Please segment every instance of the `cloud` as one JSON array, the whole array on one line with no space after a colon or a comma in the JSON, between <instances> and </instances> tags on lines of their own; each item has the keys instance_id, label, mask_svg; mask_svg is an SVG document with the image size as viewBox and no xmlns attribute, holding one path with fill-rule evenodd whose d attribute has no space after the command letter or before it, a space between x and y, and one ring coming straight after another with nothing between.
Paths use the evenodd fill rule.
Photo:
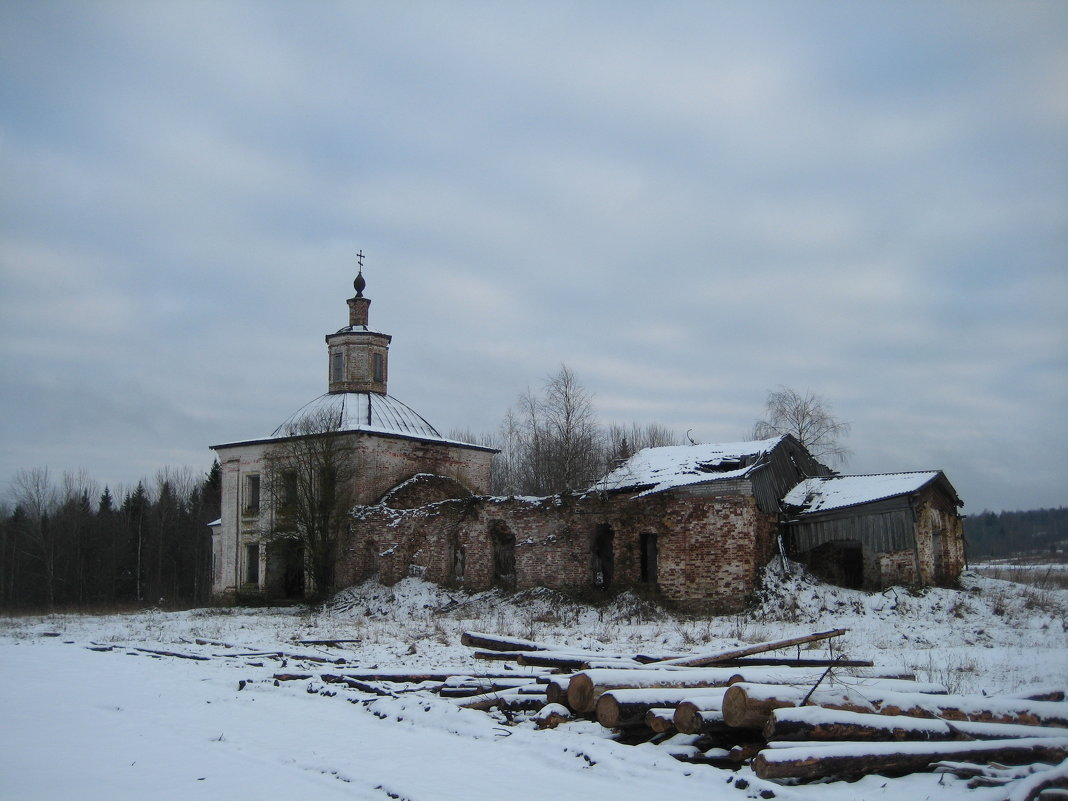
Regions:
<instances>
[{"instance_id":1,"label":"cloud","mask_svg":"<svg viewBox=\"0 0 1068 801\"><path fill-rule=\"evenodd\" d=\"M493 429L517 394L567 362L594 393L606 420L668 423L703 440L734 439L752 427L768 389L783 384L824 393L854 428L855 467L872 471L944 466L972 508L1064 504L1068 357L1065 251L1068 246L1068 103L1059 83L1068 62L1068 10L1053 2L952 4L686 3L664 9L631 4L367 4L214 3L64 4L44 1L0 11L0 172L0 343L6 451L0 475L43 461L131 481L173 458L206 470L209 444L259 436L326 387L323 335L345 324L356 249L366 252L373 325L395 335L390 389L441 428Z\"/></svg>"}]
</instances>

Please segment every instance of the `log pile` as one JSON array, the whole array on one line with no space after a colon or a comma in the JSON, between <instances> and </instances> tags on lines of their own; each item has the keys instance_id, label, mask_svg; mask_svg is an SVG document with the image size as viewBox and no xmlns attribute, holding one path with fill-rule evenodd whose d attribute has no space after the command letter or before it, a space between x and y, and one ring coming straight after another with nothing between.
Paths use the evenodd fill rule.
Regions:
<instances>
[{"instance_id":1,"label":"log pile","mask_svg":"<svg viewBox=\"0 0 1068 801\"><path fill-rule=\"evenodd\" d=\"M919 771L947 771L974 778L1013 765L1019 776L1035 774L1032 784L1039 788L1064 787L1068 776L1068 706L1059 688L1041 688L1012 697L950 695L942 685L919 682L904 669L880 668L859 660L764 657L766 653L843 636L841 629L693 656L590 653L471 632L461 641L477 650L476 658L543 666L556 672L539 678L540 696L523 687L494 690L461 701L472 708L536 709L537 698L546 704L536 716L539 727L552 728L574 718L593 720L614 731L620 742L690 743L673 756L684 760L736 767L747 761L760 779L789 782L854 778L874 773L896 776Z\"/></svg>"},{"instance_id":2,"label":"log pile","mask_svg":"<svg viewBox=\"0 0 1068 801\"><path fill-rule=\"evenodd\" d=\"M949 694L944 686L920 682L905 669L843 658L793 658L768 654L841 637L847 632L840 629L697 655L594 652L469 631L460 640L493 671L359 668L348 658L286 651L244 651L226 643L198 640L189 645L229 649L222 655L91 643L92 650L195 660L226 658L269 670L265 682L307 681L310 694L354 693L365 704L376 698L432 693L465 708L498 712L510 721L531 720L540 728L555 728L580 718L600 723L621 743L651 743L677 759L735 769L746 763L760 779L789 783L856 778L874 773L895 776L921 771L950 772L969 780L969 786L1012 785L1012 799L1034 799L1051 788L1068 788L1068 705L1063 688L1042 686L999 697ZM300 645L335 647L355 640L303 640ZM239 690L254 680L241 680Z\"/></svg>"}]
</instances>

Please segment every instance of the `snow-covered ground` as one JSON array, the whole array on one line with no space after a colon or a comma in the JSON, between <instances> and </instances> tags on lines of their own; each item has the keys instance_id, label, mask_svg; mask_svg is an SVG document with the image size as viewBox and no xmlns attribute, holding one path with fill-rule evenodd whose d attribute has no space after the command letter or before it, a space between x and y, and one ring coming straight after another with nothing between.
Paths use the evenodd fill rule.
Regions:
<instances>
[{"instance_id":1,"label":"snow-covered ground","mask_svg":"<svg viewBox=\"0 0 1068 801\"><path fill-rule=\"evenodd\" d=\"M735 799L767 797L829 801L852 799L999 799L1005 788L968 789L963 779L932 774L790 787L760 780L746 767L733 771L675 761L663 747L619 745L597 723L577 722L540 732L531 721L465 709L411 685L398 698L380 697L312 679L276 682L271 677L281 671L319 674L325 666L299 657L345 658L362 668L448 668L474 676L502 665L475 661L458 640L470 628L596 651L702 652L840 627L851 629L835 646L837 652L914 670L920 680L940 682L954 692L997 694L1034 684L1068 686L1068 594L966 574L962 590L894 591L872 594L824 586L803 575L770 570L763 597L752 611L740 615L697 619L672 616L630 595L598 608L574 604L551 592L458 594L410 578L389 589L372 583L347 591L327 609L208 609L99 616L70 615L0 618L0 797L7 799L394 799L437 801L492 799ZM298 640L359 639L343 648L300 645ZM269 650L292 654L286 661L251 655ZM148 653L166 651L212 658L200 660Z\"/></svg>"}]
</instances>

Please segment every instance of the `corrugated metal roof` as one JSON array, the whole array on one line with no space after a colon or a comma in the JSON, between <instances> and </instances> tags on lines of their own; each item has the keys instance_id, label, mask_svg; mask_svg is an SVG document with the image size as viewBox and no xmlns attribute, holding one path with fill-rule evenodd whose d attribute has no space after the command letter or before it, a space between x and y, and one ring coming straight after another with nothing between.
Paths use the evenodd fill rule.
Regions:
<instances>
[{"instance_id":1,"label":"corrugated metal roof","mask_svg":"<svg viewBox=\"0 0 1068 801\"><path fill-rule=\"evenodd\" d=\"M671 446L648 448L641 450L590 488L595 491L612 491L628 489L648 488L647 493L658 492L692 484L745 477L761 460L762 456L772 450L782 441L783 436L765 440L685 446Z\"/></svg>"},{"instance_id":2,"label":"corrugated metal roof","mask_svg":"<svg viewBox=\"0 0 1068 801\"><path fill-rule=\"evenodd\" d=\"M363 431L401 434L425 439L446 441L438 431L420 415L396 398L384 394L361 392L327 393L308 403L284 421L272 434L272 438L291 436L310 432L302 430L301 421L322 417L323 422L328 424L327 431Z\"/></svg>"},{"instance_id":3,"label":"corrugated metal roof","mask_svg":"<svg viewBox=\"0 0 1068 801\"><path fill-rule=\"evenodd\" d=\"M912 472L811 478L803 480L789 491L783 499L784 506L791 507L800 515L810 514L867 503L916 492L939 476L941 471L917 471Z\"/></svg>"}]
</instances>

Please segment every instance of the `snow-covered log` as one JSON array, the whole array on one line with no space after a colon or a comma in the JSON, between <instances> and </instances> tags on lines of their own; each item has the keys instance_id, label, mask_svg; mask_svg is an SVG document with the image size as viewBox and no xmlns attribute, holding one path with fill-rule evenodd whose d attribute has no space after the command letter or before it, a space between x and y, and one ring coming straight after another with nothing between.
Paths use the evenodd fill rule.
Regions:
<instances>
[{"instance_id":1,"label":"snow-covered log","mask_svg":"<svg viewBox=\"0 0 1068 801\"><path fill-rule=\"evenodd\" d=\"M665 660L654 664L661 666L701 667L718 663L727 660L736 659L756 654L841 636L847 633L847 629L836 629L830 631L756 644L741 648L694 656Z\"/></svg>"},{"instance_id":2,"label":"snow-covered log","mask_svg":"<svg viewBox=\"0 0 1068 801\"><path fill-rule=\"evenodd\" d=\"M622 689L605 692L598 698L595 710L596 718L601 725L610 728L644 725L646 714L651 708L673 706L690 697L706 694L721 697L723 693L723 688L669 688L654 687L637 689Z\"/></svg>"},{"instance_id":3,"label":"snow-covered log","mask_svg":"<svg viewBox=\"0 0 1068 801\"><path fill-rule=\"evenodd\" d=\"M876 741L918 741L979 740L1058 736L1068 737L1068 728L1060 729L1012 724L947 720L903 716L860 713L809 706L775 709L764 729L764 735L770 741L827 740Z\"/></svg>"},{"instance_id":4,"label":"snow-covered log","mask_svg":"<svg viewBox=\"0 0 1068 801\"><path fill-rule=\"evenodd\" d=\"M670 706L650 708L646 713L645 720L645 725L657 734L668 732L674 729L674 724L673 720L675 711L675 707Z\"/></svg>"},{"instance_id":5,"label":"snow-covered log","mask_svg":"<svg viewBox=\"0 0 1068 801\"><path fill-rule=\"evenodd\" d=\"M824 675L825 670L776 667L753 667L737 668L719 667L654 669L650 666L638 669L592 669L573 674L568 687L567 705L580 714L593 713L598 698L605 692L617 689L633 689L655 687L723 687L743 681L758 683L812 685Z\"/></svg>"},{"instance_id":6,"label":"snow-covered log","mask_svg":"<svg viewBox=\"0 0 1068 801\"><path fill-rule=\"evenodd\" d=\"M876 712L883 715L903 715L922 718L942 718L955 721L979 721L1025 725L1068 727L1068 703L1003 699L980 696L938 695L880 690L877 684L867 685L820 687L811 692L802 687L764 685L741 683L731 686L724 698L724 717L730 725L764 728L774 709L804 705L819 706L863 713Z\"/></svg>"},{"instance_id":7,"label":"snow-covered log","mask_svg":"<svg viewBox=\"0 0 1068 801\"><path fill-rule=\"evenodd\" d=\"M461 644L468 647L500 652L513 651L539 651L560 650L555 647L527 640L483 633L466 631L461 634Z\"/></svg>"},{"instance_id":8,"label":"snow-covered log","mask_svg":"<svg viewBox=\"0 0 1068 801\"><path fill-rule=\"evenodd\" d=\"M813 705L860 712L874 712L877 708L872 702L848 689L840 687L815 689L786 685L772 685L740 683L731 686L725 693L722 706L724 719L729 726L762 729L769 721L772 711L779 708L799 706L806 701Z\"/></svg>"},{"instance_id":9,"label":"snow-covered log","mask_svg":"<svg viewBox=\"0 0 1068 801\"><path fill-rule=\"evenodd\" d=\"M773 747L762 750L753 760L752 767L759 778L775 780L808 780L828 778L845 779L880 773L898 775L927 770L936 762L947 759L982 762L996 762L1007 765L1040 762L1060 762L1068 756L1068 737L960 742L924 742L807 744L781 748Z\"/></svg>"}]
</instances>

